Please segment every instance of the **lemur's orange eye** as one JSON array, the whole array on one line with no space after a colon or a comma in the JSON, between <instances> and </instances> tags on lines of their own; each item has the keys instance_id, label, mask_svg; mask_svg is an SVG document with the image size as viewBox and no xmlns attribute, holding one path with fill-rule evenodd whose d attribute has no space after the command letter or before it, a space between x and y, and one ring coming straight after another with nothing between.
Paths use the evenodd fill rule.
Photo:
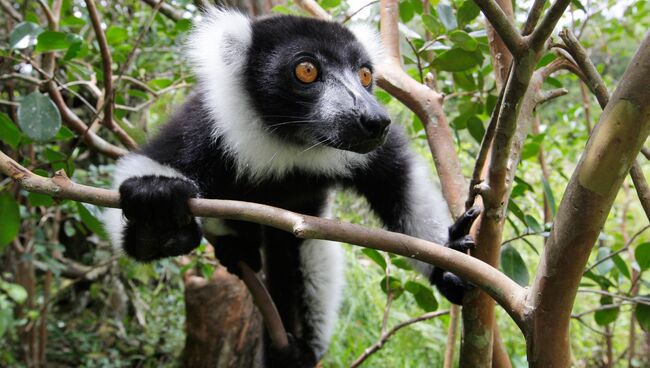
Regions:
<instances>
[{"instance_id":1,"label":"lemur's orange eye","mask_svg":"<svg viewBox=\"0 0 650 368\"><path fill-rule=\"evenodd\" d=\"M318 70L314 64L310 62L306 61L298 64L295 68L295 75L301 82L306 83L311 83L315 81L318 75Z\"/></svg>"},{"instance_id":2,"label":"lemur's orange eye","mask_svg":"<svg viewBox=\"0 0 650 368\"><path fill-rule=\"evenodd\" d=\"M365 67L363 67L359 70L358 74L360 79L361 84L365 87L371 86L370 85L372 81L372 73L369 68Z\"/></svg>"}]
</instances>

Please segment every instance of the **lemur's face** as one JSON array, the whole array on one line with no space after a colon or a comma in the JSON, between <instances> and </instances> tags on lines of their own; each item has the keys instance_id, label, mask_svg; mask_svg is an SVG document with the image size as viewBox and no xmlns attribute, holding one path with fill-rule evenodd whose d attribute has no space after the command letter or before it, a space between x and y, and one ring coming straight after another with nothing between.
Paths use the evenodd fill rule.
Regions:
<instances>
[{"instance_id":1,"label":"lemur's face","mask_svg":"<svg viewBox=\"0 0 650 368\"><path fill-rule=\"evenodd\" d=\"M281 16L259 20L252 23L252 40L245 70L245 83L255 106L258 110L268 131L308 148L322 145L362 153L366 153L376 148L384 142L390 121L388 114L373 96L373 67L369 53L349 30L335 23L303 18Z\"/></svg>"}]
</instances>

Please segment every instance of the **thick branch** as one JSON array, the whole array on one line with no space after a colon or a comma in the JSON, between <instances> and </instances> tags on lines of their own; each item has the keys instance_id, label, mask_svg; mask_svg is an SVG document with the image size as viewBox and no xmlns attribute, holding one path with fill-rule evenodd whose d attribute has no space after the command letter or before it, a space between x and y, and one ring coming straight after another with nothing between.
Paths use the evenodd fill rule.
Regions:
<instances>
[{"instance_id":1,"label":"thick branch","mask_svg":"<svg viewBox=\"0 0 650 368\"><path fill-rule=\"evenodd\" d=\"M442 107L442 95L431 88L418 82L412 78L403 70L399 61L399 43L398 18L399 14L397 0L380 0L381 29L382 41L387 47L387 56L385 62L380 65L377 80L378 85L399 100L417 115L424 127L427 135L427 139L440 180L443 194L452 214L455 218L461 215L464 211L465 194L462 189L466 187L466 181L462 174L459 160L455 149L453 135Z\"/></svg>"},{"instance_id":2,"label":"thick branch","mask_svg":"<svg viewBox=\"0 0 650 368\"><path fill-rule=\"evenodd\" d=\"M559 35L563 40L569 53L581 70L582 79L596 97L602 109L605 109L609 101L609 94L602 77L589 57L586 50L580 43L575 36L570 30L565 28ZM637 160L635 160L630 171L630 175L633 181L639 199L648 219L650 220L650 190L640 165Z\"/></svg>"},{"instance_id":3,"label":"thick branch","mask_svg":"<svg viewBox=\"0 0 650 368\"><path fill-rule=\"evenodd\" d=\"M428 241L389 231L369 228L339 221L304 215L274 207L253 203L225 200L192 199L189 204L193 214L200 217L211 217L252 222L272 227L292 233L297 237L305 239L323 239L349 243L397 254L435 265L452 272L482 288L503 306L515 321L522 321L523 312L522 307L524 290L512 280L494 268L476 259L459 252ZM101 206L118 208L119 204L119 194L114 191L77 184L69 180L62 171L50 179L35 175L0 151L0 171L10 177L28 191L49 195L61 199L69 199Z\"/></svg>"},{"instance_id":4,"label":"thick branch","mask_svg":"<svg viewBox=\"0 0 650 368\"><path fill-rule=\"evenodd\" d=\"M556 2L552 5L539 25L530 35L529 44L532 49L538 51L542 48L544 44L551 34L560 18L572 0L556 0Z\"/></svg>"},{"instance_id":5,"label":"thick branch","mask_svg":"<svg viewBox=\"0 0 650 368\"><path fill-rule=\"evenodd\" d=\"M481 9L481 10L490 23L495 29L505 44L513 55L517 55L524 51L524 40L515 26L506 14L494 0L475 0L475 2Z\"/></svg>"},{"instance_id":6,"label":"thick branch","mask_svg":"<svg viewBox=\"0 0 650 368\"><path fill-rule=\"evenodd\" d=\"M555 222L542 256L535 280L529 294L530 313L528 317L528 357L531 366L570 366L568 333L571 311L584 268L594 244L610 210L622 182L650 131L650 94L647 87L650 83L650 34L648 34L627 69L594 130L583 155L569 183L559 208Z\"/></svg>"}]
</instances>

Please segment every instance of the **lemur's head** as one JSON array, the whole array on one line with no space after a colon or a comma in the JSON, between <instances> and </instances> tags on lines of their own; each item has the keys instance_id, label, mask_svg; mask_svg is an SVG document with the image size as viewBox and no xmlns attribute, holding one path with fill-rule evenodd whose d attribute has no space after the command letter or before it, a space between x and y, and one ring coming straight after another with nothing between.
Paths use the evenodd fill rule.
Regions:
<instances>
[{"instance_id":1,"label":"lemur's head","mask_svg":"<svg viewBox=\"0 0 650 368\"><path fill-rule=\"evenodd\" d=\"M381 145L386 136L391 119L372 94L374 61L382 50L375 31L363 26L356 26L349 29L337 23L294 16L275 16L252 20L236 12L212 9L190 39L190 50L201 85L207 92L208 103L221 120L231 116L253 120L264 129L256 134L271 134L295 145L306 148L324 146L366 154ZM259 127L231 127L222 125L217 128L217 135L229 130L255 129ZM236 86L237 91L228 91L226 86Z\"/></svg>"}]
</instances>

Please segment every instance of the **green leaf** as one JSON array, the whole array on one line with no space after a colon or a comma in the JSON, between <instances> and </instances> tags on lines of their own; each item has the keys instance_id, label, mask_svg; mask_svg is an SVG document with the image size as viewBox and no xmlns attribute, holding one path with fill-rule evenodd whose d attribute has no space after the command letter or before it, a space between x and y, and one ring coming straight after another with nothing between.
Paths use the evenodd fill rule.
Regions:
<instances>
[{"instance_id":1,"label":"green leaf","mask_svg":"<svg viewBox=\"0 0 650 368\"><path fill-rule=\"evenodd\" d=\"M571 4L577 8L577 9L581 10L586 13L587 12L583 4L578 0L571 0Z\"/></svg>"},{"instance_id":2,"label":"green leaf","mask_svg":"<svg viewBox=\"0 0 650 368\"><path fill-rule=\"evenodd\" d=\"M605 309L596 311L594 314L594 319L597 324L603 326L613 322L616 320L619 313L620 307L612 307ZM601 306L609 305L613 304L613 300L611 296L603 296L600 301Z\"/></svg>"},{"instance_id":3,"label":"green leaf","mask_svg":"<svg viewBox=\"0 0 650 368\"><path fill-rule=\"evenodd\" d=\"M415 13L412 5L410 1L408 0L401 0L399 3L399 12L400 18L403 23L407 23L409 21L413 18Z\"/></svg>"},{"instance_id":4,"label":"green leaf","mask_svg":"<svg viewBox=\"0 0 650 368\"><path fill-rule=\"evenodd\" d=\"M17 148L21 140L22 135L20 131L12 121L9 116L4 113L0 112L0 140L1 140L8 145L13 149Z\"/></svg>"},{"instance_id":5,"label":"green leaf","mask_svg":"<svg viewBox=\"0 0 650 368\"><path fill-rule=\"evenodd\" d=\"M387 265L385 258L377 250L368 248L364 248L362 251L366 256L372 260L377 264L384 270L386 269Z\"/></svg>"},{"instance_id":6,"label":"green leaf","mask_svg":"<svg viewBox=\"0 0 650 368\"><path fill-rule=\"evenodd\" d=\"M420 308L422 308L425 312L429 312L434 311L438 308L438 303L431 289L427 287L421 286L418 292L414 295L416 302Z\"/></svg>"},{"instance_id":7,"label":"green leaf","mask_svg":"<svg viewBox=\"0 0 650 368\"><path fill-rule=\"evenodd\" d=\"M485 129L481 120L481 119L474 115L467 120L467 127L469 132L476 141L480 143L482 140L485 133Z\"/></svg>"},{"instance_id":8,"label":"green leaf","mask_svg":"<svg viewBox=\"0 0 650 368\"><path fill-rule=\"evenodd\" d=\"M475 3L473 0L465 0L459 7L456 15L458 23L461 27L467 24L473 20L479 15L480 11L479 7Z\"/></svg>"},{"instance_id":9,"label":"green leaf","mask_svg":"<svg viewBox=\"0 0 650 368\"><path fill-rule=\"evenodd\" d=\"M48 207L52 205L54 201L52 197L48 195L36 193L29 193L27 197L30 204L31 205L35 207L42 206Z\"/></svg>"},{"instance_id":10,"label":"green leaf","mask_svg":"<svg viewBox=\"0 0 650 368\"><path fill-rule=\"evenodd\" d=\"M2 281L0 281L0 288L12 299L18 304L22 304L27 298L28 294L24 287L18 284L11 283Z\"/></svg>"},{"instance_id":11,"label":"green leaf","mask_svg":"<svg viewBox=\"0 0 650 368\"><path fill-rule=\"evenodd\" d=\"M81 27L85 25L87 23L84 19L73 16L70 16L66 17L61 20L61 26L77 27Z\"/></svg>"},{"instance_id":12,"label":"green leaf","mask_svg":"<svg viewBox=\"0 0 650 368\"><path fill-rule=\"evenodd\" d=\"M107 239L107 235L104 228L102 223L98 220L99 214L99 209L95 206L83 203L77 202L76 204L79 215L82 221L91 231L99 236L104 239Z\"/></svg>"},{"instance_id":13,"label":"green leaf","mask_svg":"<svg viewBox=\"0 0 650 368\"><path fill-rule=\"evenodd\" d=\"M612 257L612 260L617 268L621 274L629 280L631 279L631 275L626 263L620 256L621 255L617 254Z\"/></svg>"},{"instance_id":14,"label":"green leaf","mask_svg":"<svg viewBox=\"0 0 650 368\"><path fill-rule=\"evenodd\" d=\"M635 250L635 258L637 263L642 271L644 271L650 268L650 242L646 242L637 246Z\"/></svg>"},{"instance_id":15,"label":"green leaf","mask_svg":"<svg viewBox=\"0 0 650 368\"><path fill-rule=\"evenodd\" d=\"M391 262L395 267L406 270L411 270L413 269L410 262L405 258L403 257L399 257L392 259Z\"/></svg>"},{"instance_id":16,"label":"green leaf","mask_svg":"<svg viewBox=\"0 0 650 368\"><path fill-rule=\"evenodd\" d=\"M456 30L449 33L449 37L452 42L461 48L467 51L473 51L477 49L478 43L475 39L465 32L461 30Z\"/></svg>"},{"instance_id":17,"label":"green leaf","mask_svg":"<svg viewBox=\"0 0 650 368\"><path fill-rule=\"evenodd\" d=\"M10 326L12 322L13 318L13 312L12 308L8 306L3 306L0 302L0 337L1 339Z\"/></svg>"},{"instance_id":18,"label":"green leaf","mask_svg":"<svg viewBox=\"0 0 650 368\"><path fill-rule=\"evenodd\" d=\"M417 294L422 286L421 284L415 281L408 280L404 285L404 289L408 292L414 295Z\"/></svg>"},{"instance_id":19,"label":"green leaf","mask_svg":"<svg viewBox=\"0 0 650 368\"><path fill-rule=\"evenodd\" d=\"M545 194L551 210L552 215L555 216L557 210L556 203L554 198L553 193L548 182L545 178L542 178L544 192Z\"/></svg>"},{"instance_id":20,"label":"green leaf","mask_svg":"<svg viewBox=\"0 0 650 368\"><path fill-rule=\"evenodd\" d=\"M113 45L117 45L124 42L128 39L128 31L122 27L114 26L110 26L105 33L108 44Z\"/></svg>"},{"instance_id":21,"label":"green leaf","mask_svg":"<svg viewBox=\"0 0 650 368\"><path fill-rule=\"evenodd\" d=\"M524 223L525 223L525 217L523 212L514 201L509 201L508 204L508 211L514 214L518 219Z\"/></svg>"},{"instance_id":22,"label":"green leaf","mask_svg":"<svg viewBox=\"0 0 650 368\"><path fill-rule=\"evenodd\" d=\"M382 90L378 89L377 88L374 92L375 96L380 103L386 105L384 104L388 104L392 99L392 96L388 93Z\"/></svg>"},{"instance_id":23,"label":"green leaf","mask_svg":"<svg viewBox=\"0 0 650 368\"><path fill-rule=\"evenodd\" d=\"M423 14L421 17L424 25L427 30L431 33L433 38L437 37L445 32L445 29L442 23L436 18L429 14Z\"/></svg>"},{"instance_id":24,"label":"green leaf","mask_svg":"<svg viewBox=\"0 0 650 368\"><path fill-rule=\"evenodd\" d=\"M457 28L458 26L453 10L450 5L441 3L436 6L436 9L441 21L446 29L449 30Z\"/></svg>"},{"instance_id":25,"label":"green leaf","mask_svg":"<svg viewBox=\"0 0 650 368\"><path fill-rule=\"evenodd\" d=\"M12 31L9 38L9 44L11 49L24 49L33 46L37 41L38 35L43 32L43 29L36 24L31 22L23 22L16 25Z\"/></svg>"},{"instance_id":26,"label":"green leaf","mask_svg":"<svg viewBox=\"0 0 650 368\"><path fill-rule=\"evenodd\" d=\"M181 19L175 23L175 30L179 32L186 32L190 30L192 26L192 23L190 19Z\"/></svg>"},{"instance_id":27,"label":"green leaf","mask_svg":"<svg viewBox=\"0 0 650 368\"><path fill-rule=\"evenodd\" d=\"M392 292L395 299L396 299L402 294L404 290L400 280L392 276L388 277L384 277L380 282L380 287L384 293Z\"/></svg>"},{"instance_id":28,"label":"green leaf","mask_svg":"<svg viewBox=\"0 0 650 368\"><path fill-rule=\"evenodd\" d=\"M18 234L20 226L20 215L18 203L15 200L12 195L7 192L2 192L0 196L0 250L1 250L12 241Z\"/></svg>"},{"instance_id":29,"label":"green leaf","mask_svg":"<svg viewBox=\"0 0 650 368\"><path fill-rule=\"evenodd\" d=\"M501 268L503 272L513 280L522 286L527 286L529 282L529 274L525 262L517 250L509 244L507 244L502 248L500 258Z\"/></svg>"},{"instance_id":30,"label":"green leaf","mask_svg":"<svg viewBox=\"0 0 650 368\"><path fill-rule=\"evenodd\" d=\"M543 228L539 223L533 216L526 214L524 217L526 225L535 233L541 233L543 232Z\"/></svg>"},{"instance_id":31,"label":"green leaf","mask_svg":"<svg viewBox=\"0 0 650 368\"><path fill-rule=\"evenodd\" d=\"M58 109L48 96L42 94L36 91L23 98L18 108L18 123L23 132L32 139L38 141L46 141L54 137L61 127L61 117Z\"/></svg>"},{"instance_id":32,"label":"green leaf","mask_svg":"<svg viewBox=\"0 0 650 368\"><path fill-rule=\"evenodd\" d=\"M642 329L647 332L650 332L650 305L644 304L637 304L635 314L638 322ZM641 299L647 302L650 302L650 295L643 297L638 297L638 299Z\"/></svg>"},{"instance_id":33,"label":"green leaf","mask_svg":"<svg viewBox=\"0 0 650 368\"><path fill-rule=\"evenodd\" d=\"M436 69L445 71L458 72L468 70L480 64L474 54L460 48L453 48L442 53L436 57L432 64Z\"/></svg>"},{"instance_id":34,"label":"green leaf","mask_svg":"<svg viewBox=\"0 0 650 368\"><path fill-rule=\"evenodd\" d=\"M341 0L321 0L320 3L321 6L326 9L330 9L339 6L341 2Z\"/></svg>"},{"instance_id":35,"label":"green leaf","mask_svg":"<svg viewBox=\"0 0 650 368\"><path fill-rule=\"evenodd\" d=\"M72 39L68 37L69 36L62 32L50 31L45 31L40 33L37 40L36 49L37 52L47 52L51 51L64 50L68 48L71 44Z\"/></svg>"}]
</instances>

